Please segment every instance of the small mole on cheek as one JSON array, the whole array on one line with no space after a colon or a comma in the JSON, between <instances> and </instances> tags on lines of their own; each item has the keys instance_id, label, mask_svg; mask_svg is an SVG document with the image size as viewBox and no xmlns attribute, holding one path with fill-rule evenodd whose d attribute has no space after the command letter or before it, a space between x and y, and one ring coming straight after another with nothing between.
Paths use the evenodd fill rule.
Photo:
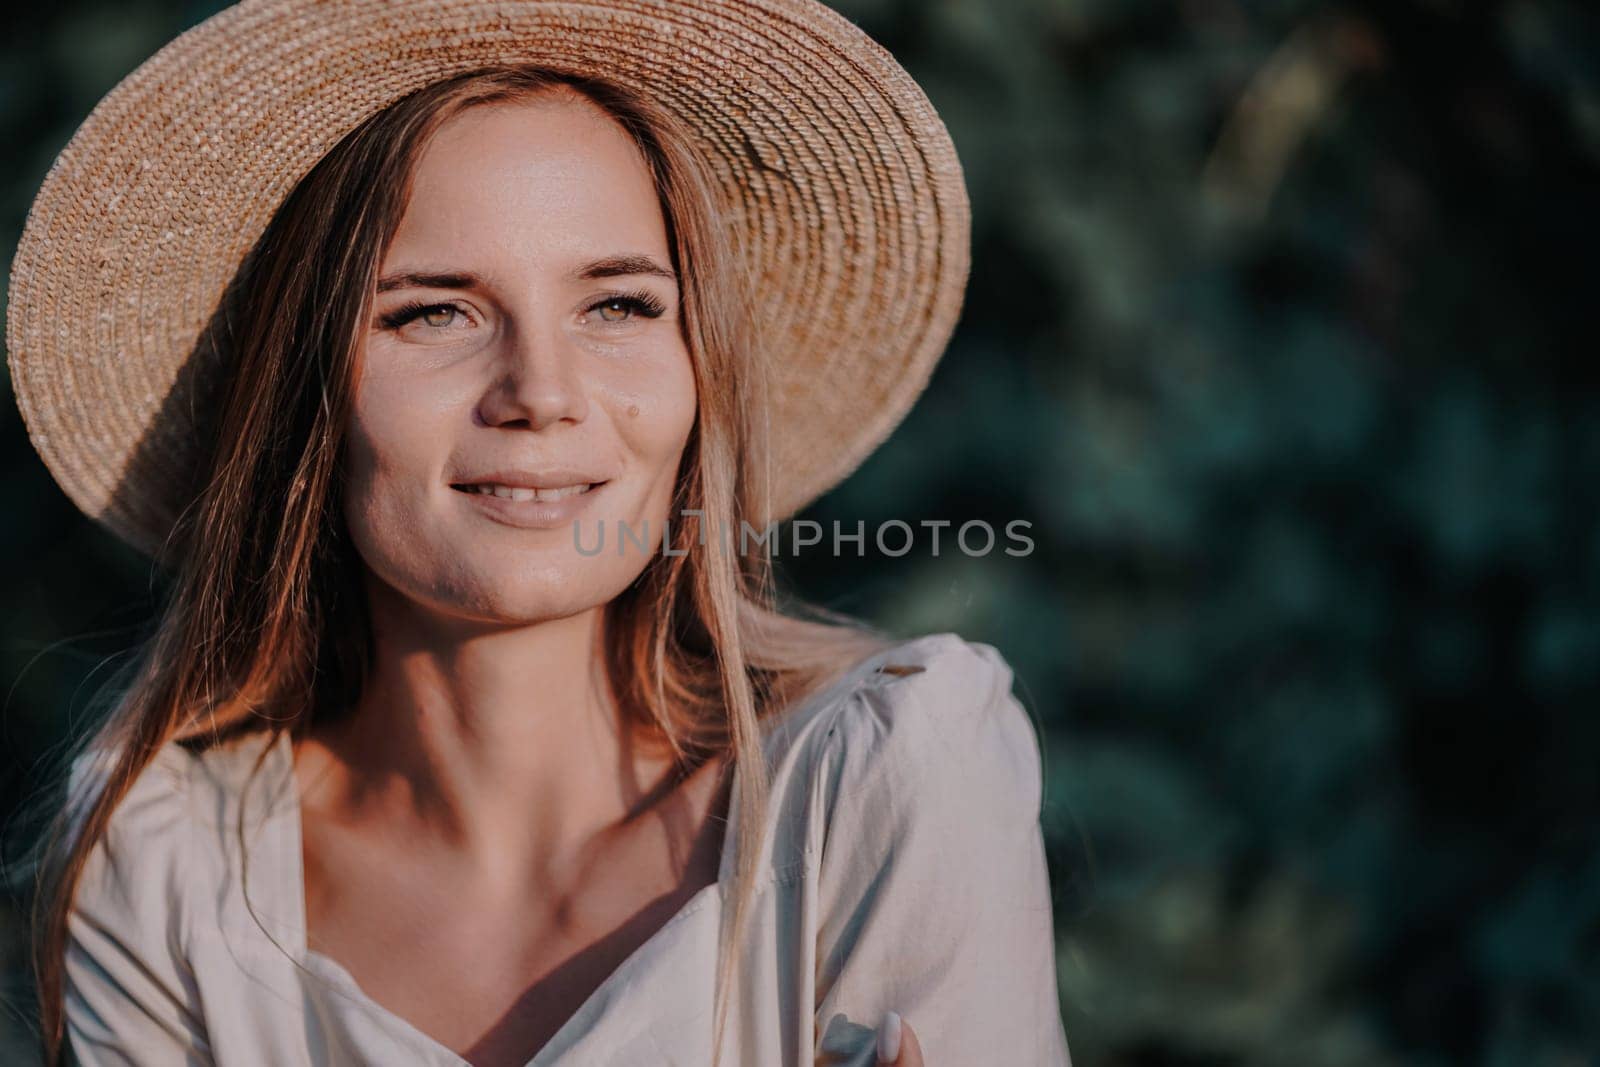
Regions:
<instances>
[{"instance_id":1,"label":"small mole on cheek","mask_svg":"<svg viewBox=\"0 0 1600 1067\"><path fill-rule=\"evenodd\" d=\"M628 406L627 413L630 417L637 417L640 411L638 404L634 403Z\"/></svg>"}]
</instances>

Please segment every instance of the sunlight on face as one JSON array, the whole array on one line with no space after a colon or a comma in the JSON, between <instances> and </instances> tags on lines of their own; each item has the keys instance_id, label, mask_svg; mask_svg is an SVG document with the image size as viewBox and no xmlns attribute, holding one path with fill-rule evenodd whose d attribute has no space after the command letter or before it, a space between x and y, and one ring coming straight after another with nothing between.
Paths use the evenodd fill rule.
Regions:
<instances>
[{"instance_id":1,"label":"sunlight on face","mask_svg":"<svg viewBox=\"0 0 1600 1067\"><path fill-rule=\"evenodd\" d=\"M443 124L419 161L406 214L380 268L348 442L345 514L355 545L374 576L418 604L453 617L512 623L567 616L604 603L624 589L648 563L650 553L627 541L618 555L618 522L649 533L658 552L679 462L694 421L696 397L690 357L679 330L680 294L672 272L665 225L647 166L627 134L598 106L563 91L528 101L476 106ZM586 556L574 545L574 519L592 553L604 519L604 551ZM467 488L488 483L522 498L539 486L538 500L519 500Z\"/></svg>"}]
</instances>

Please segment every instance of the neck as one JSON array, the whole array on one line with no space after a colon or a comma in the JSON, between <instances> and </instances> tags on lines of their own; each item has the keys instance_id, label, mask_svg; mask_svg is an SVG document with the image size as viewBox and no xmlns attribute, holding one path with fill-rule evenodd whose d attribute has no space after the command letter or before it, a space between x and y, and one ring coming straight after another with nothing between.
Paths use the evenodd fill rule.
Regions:
<instances>
[{"instance_id":1,"label":"neck","mask_svg":"<svg viewBox=\"0 0 1600 1067\"><path fill-rule=\"evenodd\" d=\"M467 627L430 615L397 593L372 590L375 657L363 696L351 715L330 726L325 743L338 764L326 802L350 820L374 818L460 853L484 878L513 880L581 867L587 850L629 819L671 767L666 757L640 751L624 726L603 669L605 612L601 606L577 615L514 627Z\"/></svg>"}]
</instances>

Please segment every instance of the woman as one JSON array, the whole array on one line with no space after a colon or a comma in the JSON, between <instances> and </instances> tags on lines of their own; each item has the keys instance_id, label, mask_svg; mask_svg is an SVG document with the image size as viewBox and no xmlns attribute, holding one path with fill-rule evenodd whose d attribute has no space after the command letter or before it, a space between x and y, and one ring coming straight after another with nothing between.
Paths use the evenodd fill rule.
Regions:
<instances>
[{"instance_id":1,"label":"woman","mask_svg":"<svg viewBox=\"0 0 1600 1067\"><path fill-rule=\"evenodd\" d=\"M14 380L33 441L84 510L173 568L173 593L145 657L73 770L73 796L47 867L37 962L46 1048L94 1064L870 1063L971 1063L1066 1064L1055 983L1037 739L996 650L945 633L899 642L845 619L776 606L764 523L791 514L851 470L912 403L950 332L966 272L966 203L944 129L902 70L847 22L811 2L659 4L254 2L234 6L163 49L102 102L51 170L18 250L7 333Z\"/></svg>"}]
</instances>

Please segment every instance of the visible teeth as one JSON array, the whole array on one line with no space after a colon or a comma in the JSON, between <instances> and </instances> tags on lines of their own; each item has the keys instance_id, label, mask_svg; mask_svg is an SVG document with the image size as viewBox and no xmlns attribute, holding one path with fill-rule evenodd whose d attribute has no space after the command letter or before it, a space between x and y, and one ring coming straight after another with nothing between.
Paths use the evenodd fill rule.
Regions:
<instances>
[{"instance_id":1,"label":"visible teeth","mask_svg":"<svg viewBox=\"0 0 1600 1067\"><path fill-rule=\"evenodd\" d=\"M517 501L526 501L555 502L585 492L592 488L592 484L582 484L550 489L538 489L490 484L480 484L471 487L472 491L487 495L492 495Z\"/></svg>"},{"instance_id":2,"label":"visible teeth","mask_svg":"<svg viewBox=\"0 0 1600 1067\"><path fill-rule=\"evenodd\" d=\"M579 484L571 486L548 490L538 490L539 499L543 501L554 501L585 493L591 488L591 484Z\"/></svg>"}]
</instances>

